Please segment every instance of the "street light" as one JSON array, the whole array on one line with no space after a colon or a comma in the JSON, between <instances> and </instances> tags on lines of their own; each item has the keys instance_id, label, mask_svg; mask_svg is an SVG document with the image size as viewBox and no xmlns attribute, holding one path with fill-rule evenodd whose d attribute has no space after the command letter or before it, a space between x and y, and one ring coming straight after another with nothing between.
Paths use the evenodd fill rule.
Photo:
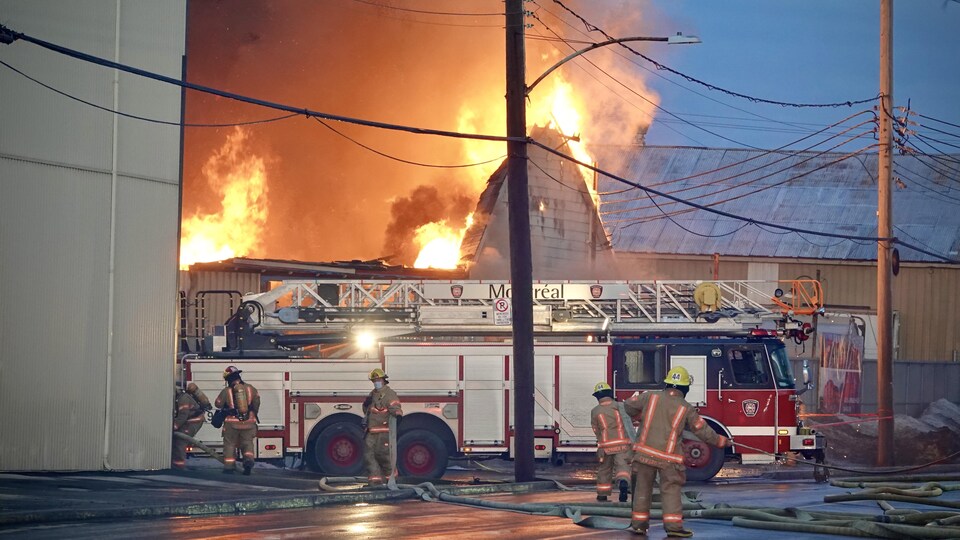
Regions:
<instances>
[{"instance_id":1,"label":"street light","mask_svg":"<svg viewBox=\"0 0 960 540\"><path fill-rule=\"evenodd\" d=\"M644 41L665 42L668 44L693 44L702 43L698 36L686 36L681 33L677 33L676 35L667 37L644 37L640 36L612 39L602 42L596 43L582 49L576 51L567 56L549 68L526 88L526 94L529 95L533 88L547 76L562 65L569 61L590 51L606 46L628 42Z\"/></svg>"},{"instance_id":2,"label":"street light","mask_svg":"<svg viewBox=\"0 0 960 540\"><path fill-rule=\"evenodd\" d=\"M636 41L655 41L677 44L700 43L698 38L679 34L669 37L629 37L598 43L569 55L547 70L530 85L526 86L524 35L526 12L523 5L524 0L505 0L506 60L506 95L508 150L507 169L508 211L513 315L513 391L516 398L514 402L514 458L515 478L518 483L535 479L534 454L534 365L532 275L526 141L527 135L525 100L536 85L559 66L591 50L617 43Z\"/></svg>"}]
</instances>

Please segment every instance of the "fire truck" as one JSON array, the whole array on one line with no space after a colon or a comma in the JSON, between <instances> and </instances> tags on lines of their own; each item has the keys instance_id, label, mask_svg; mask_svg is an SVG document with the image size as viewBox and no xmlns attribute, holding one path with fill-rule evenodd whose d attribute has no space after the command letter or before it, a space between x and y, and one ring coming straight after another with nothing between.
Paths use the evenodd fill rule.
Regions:
<instances>
[{"instance_id":1,"label":"fire truck","mask_svg":"<svg viewBox=\"0 0 960 540\"><path fill-rule=\"evenodd\" d=\"M368 281L290 280L279 282L268 292L243 295L232 318L204 337L202 351L181 357L182 377L213 396L223 387L222 372L230 364L243 370L243 379L259 389L262 401L259 417L258 459L299 457L312 469L339 477L362 473L361 403L372 387L367 377L372 368L383 368L402 401L404 415L398 426L398 467L402 475L440 478L452 457L512 456L514 409L511 286L507 281L373 280ZM705 480L715 476L729 458L745 463L769 462L792 451L822 463L825 439L798 421L799 396L809 383L797 384L783 340L806 340L811 326L800 319L822 308L822 292L817 281L789 281L770 295L771 283L752 281L534 281L535 457L561 462L574 455L595 453L596 441L590 425L593 385L607 380L620 400L638 392L663 388L664 375L672 366L683 366L694 376L688 398L714 430L765 453L744 447L716 449L685 433L684 446L689 479ZM220 441L220 433L207 423L197 437L215 447Z\"/></svg>"}]
</instances>

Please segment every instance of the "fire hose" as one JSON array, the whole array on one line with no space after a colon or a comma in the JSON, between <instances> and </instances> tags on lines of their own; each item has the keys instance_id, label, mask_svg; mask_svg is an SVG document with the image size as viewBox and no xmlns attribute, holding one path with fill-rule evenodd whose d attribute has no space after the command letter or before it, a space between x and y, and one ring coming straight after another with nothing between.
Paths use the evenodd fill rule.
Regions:
<instances>
[{"instance_id":1,"label":"fire hose","mask_svg":"<svg viewBox=\"0 0 960 540\"><path fill-rule=\"evenodd\" d=\"M920 470L938 464L948 462L960 456L960 452L956 452L937 460L920 465L902 468L878 470L860 470L828 465L821 463L812 463L808 461L790 458L793 462L812 466L816 468L821 468L827 470L833 470L866 475L881 475L898 474ZM733 440L735 446L739 446L745 448L767 455L777 458L776 454L754 447Z\"/></svg>"},{"instance_id":2,"label":"fire hose","mask_svg":"<svg viewBox=\"0 0 960 540\"><path fill-rule=\"evenodd\" d=\"M224 457L197 439L180 431L173 431L173 436L186 441L192 446L200 449L221 463L224 463ZM235 464L236 468L239 464Z\"/></svg>"}]
</instances>

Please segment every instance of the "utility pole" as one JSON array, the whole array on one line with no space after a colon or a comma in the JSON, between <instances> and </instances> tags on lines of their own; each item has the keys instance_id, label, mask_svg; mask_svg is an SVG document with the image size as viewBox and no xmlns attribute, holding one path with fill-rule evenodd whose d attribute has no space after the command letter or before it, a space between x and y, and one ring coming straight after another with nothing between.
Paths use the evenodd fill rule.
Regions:
<instances>
[{"instance_id":1,"label":"utility pole","mask_svg":"<svg viewBox=\"0 0 960 540\"><path fill-rule=\"evenodd\" d=\"M877 388L878 441L877 466L889 466L894 464L893 436L894 432L893 407L892 356L892 306L891 241L881 239L878 243L877 274L877 337L878 341ZM892 25L893 11L892 0L880 0L880 82L879 125L878 186L878 237L891 239L891 180L892 160L893 74Z\"/></svg>"},{"instance_id":2,"label":"utility pole","mask_svg":"<svg viewBox=\"0 0 960 540\"><path fill-rule=\"evenodd\" d=\"M512 292L514 436L515 481L520 482L531 481L535 478L534 459L534 371L532 270L526 142L510 141L508 145L508 165L507 170L510 255ZM524 44L525 18L522 0L506 0L506 87L507 137L526 139L526 115L525 48Z\"/></svg>"}]
</instances>

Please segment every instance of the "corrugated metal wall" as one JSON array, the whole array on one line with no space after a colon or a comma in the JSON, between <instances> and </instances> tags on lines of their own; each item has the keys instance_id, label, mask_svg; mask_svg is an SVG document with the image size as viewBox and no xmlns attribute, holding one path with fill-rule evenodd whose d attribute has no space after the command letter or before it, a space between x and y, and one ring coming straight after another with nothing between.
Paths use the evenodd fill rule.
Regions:
<instances>
[{"instance_id":1,"label":"corrugated metal wall","mask_svg":"<svg viewBox=\"0 0 960 540\"><path fill-rule=\"evenodd\" d=\"M171 381L175 351L175 313L168 308L176 299L180 128L118 117L111 114L60 96L4 68L0 73L0 162L0 311L0 470L156 469L169 466ZM179 78L184 44L185 0L138 2L106 0L75 2L0 0L5 25L18 31L91 54ZM120 74L115 104L114 71L69 58L21 41L3 46L4 61L55 88L100 105L147 117L175 121L180 117L180 89Z\"/></svg>"}]
</instances>

